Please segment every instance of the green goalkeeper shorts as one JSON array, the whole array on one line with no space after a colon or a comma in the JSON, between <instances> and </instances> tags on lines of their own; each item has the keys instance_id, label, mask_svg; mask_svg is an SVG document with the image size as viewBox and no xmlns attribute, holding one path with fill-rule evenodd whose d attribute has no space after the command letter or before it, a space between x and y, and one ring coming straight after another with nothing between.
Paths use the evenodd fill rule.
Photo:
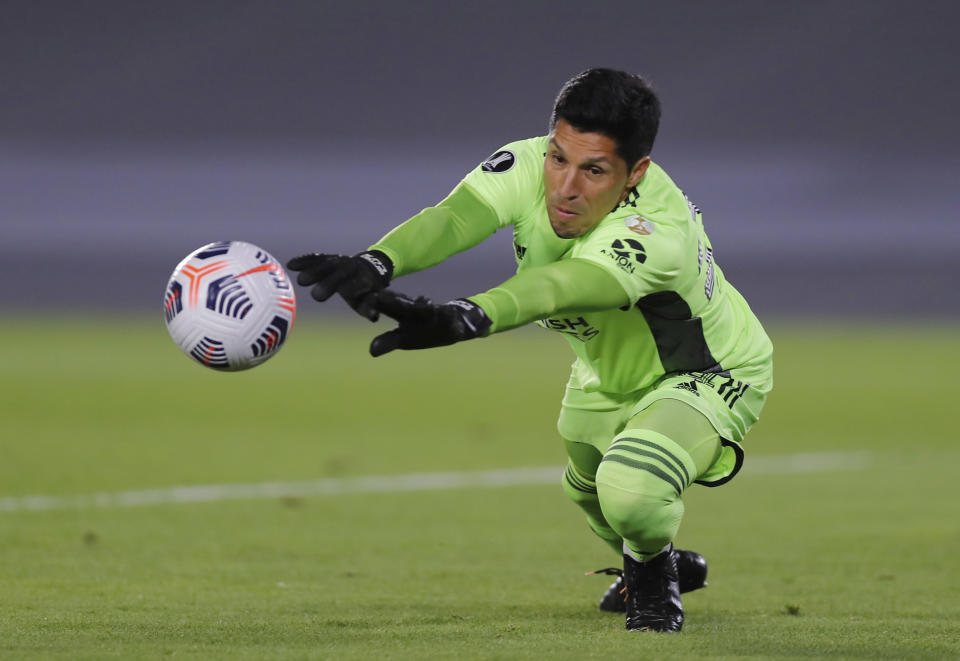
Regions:
<instances>
[{"instance_id":1,"label":"green goalkeeper shorts","mask_svg":"<svg viewBox=\"0 0 960 661\"><path fill-rule=\"evenodd\" d=\"M629 420L657 400L668 398L684 402L706 417L720 436L722 451L716 460L695 482L708 486L718 486L731 480L742 467L744 455L741 441L758 418L766 399L767 388L756 387L723 373L684 372L666 375L647 389L625 394L583 391L573 372L567 386L558 423L558 431L565 441L592 444L601 454L605 453L615 436L622 431Z\"/></svg>"}]
</instances>

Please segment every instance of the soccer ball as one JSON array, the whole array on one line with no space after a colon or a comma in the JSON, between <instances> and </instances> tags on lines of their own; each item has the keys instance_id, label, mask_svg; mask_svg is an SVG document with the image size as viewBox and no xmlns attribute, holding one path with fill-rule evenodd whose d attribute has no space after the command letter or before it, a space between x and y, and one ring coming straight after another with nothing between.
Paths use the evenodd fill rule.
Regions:
<instances>
[{"instance_id":1,"label":"soccer ball","mask_svg":"<svg viewBox=\"0 0 960 661\"><path fill-rule=\"evenodd\" d=\"M204 366L221 371L237 371L254 367L276 354L287 338L295 322L296 306L294 290L283 268L269 253L254 245L240 241L223 241L208 244L191 253L177 265L168 283L163 302L166 325L171 337L183 352Z\"/></svg>"}]
</instances>

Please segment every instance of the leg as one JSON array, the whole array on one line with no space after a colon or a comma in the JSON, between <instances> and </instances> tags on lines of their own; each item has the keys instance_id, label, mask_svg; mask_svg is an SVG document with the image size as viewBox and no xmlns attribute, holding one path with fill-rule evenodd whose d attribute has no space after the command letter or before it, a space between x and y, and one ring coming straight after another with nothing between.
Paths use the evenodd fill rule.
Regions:
<instances>
[{"instance_id":1,"label":"leg","mask_svg":"<svg viewBox=\"0 0 960 661\"><path fill-rule=\"evenodd\" d=\"M627 628L663 631L680 631L683 619L677 563L681 558L671 545L683 515L682 492L702 473L709 469L720 454L721 446L719 436L705 416L687 404L673 399L658 399L630 420L623 431L616 436L597 470L596 481L601 509L608 524L624 538L624 582L627 588Z\"/></svg>"},{"instance_id":2,"label":"leg","mask_svg":"<svg viewBox=\"0 0 960 661\"><path fill-rule=\"evenodd\" d=\"M585 393L572 382L567 387L558 423L558 430L564 442L569 461L561 484L567 496L585 512L588 524L595 534L612 548L618 556L622 554L622 538L605 520L600 504L595 477L605 450L611 438L621 430L629 417L629 408L634 403L630 398L602 393Z\"/></svg>"},{"instance_id":3,"label":"leg","mask_svg":"<svg viewBox=\"0 0 960 661\"><path fill-rule=\"evenodd\" d=\"M619 555L622 551L623 538L610 527L602 513L595 480L596 471L603 455L593 446L588 444L565 441L569 461L563 477L562 486L569 498L585 512L588 524L595 534L606 543Z\"/></svg>"},{"instance_id":4,"label":"leg","mask_svg":"<svg viewBox=\"0 0 960 661\"><path fill-rule=\"evenodd\" d=\"M676 536L684 510L681 494L699 475L709 469L719 455L721 447L719 436L706 417L685 403L672 399L660 399L631 419L621 433L616 436L597 469L596 480L602 511L610 526L624 538L626 545L639 561L648 560L664 549Z\"/></svg>"},{"instance_id":5,"label":"leg","mask_svg":"<svg viewBox=\"0 0 960 661\"><path fill-rule=\"evenodd\" d=\"M565 493L585 513L589 528L622 559L623 539L607 522L602 511L595 481L597 470L611 439L628 421L630 411L636 400L632 397L620 397L599 393L585 393L572 382L567 389L557 429L563 438L569 461L561 484ZM677 559L681 592L688 592L706 586L707 565L703 557L695 552L677 550ZM622 588L622 578L618 578L607 590L599 604L600 610L621 613L625 612L626 606Z\"/></svg>"}]
</instances>

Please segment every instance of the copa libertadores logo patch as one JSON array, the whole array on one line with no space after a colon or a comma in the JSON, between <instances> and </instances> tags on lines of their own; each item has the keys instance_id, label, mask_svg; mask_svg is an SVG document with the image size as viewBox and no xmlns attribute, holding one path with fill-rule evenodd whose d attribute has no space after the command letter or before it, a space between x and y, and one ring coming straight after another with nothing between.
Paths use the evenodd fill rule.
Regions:
<instances>
[{"instance_id":1,"label":"copa libertadores logo patch","mask_svg":"<svg viewBox=\"0 0 960 661\"><path fill-rule=\"evenodd\" d=\"M482 163L481 167L484 172L491 173L503 173L509 171L515 165L515 155L510 150L499 150Z\"/></svg>"}]
</instances>

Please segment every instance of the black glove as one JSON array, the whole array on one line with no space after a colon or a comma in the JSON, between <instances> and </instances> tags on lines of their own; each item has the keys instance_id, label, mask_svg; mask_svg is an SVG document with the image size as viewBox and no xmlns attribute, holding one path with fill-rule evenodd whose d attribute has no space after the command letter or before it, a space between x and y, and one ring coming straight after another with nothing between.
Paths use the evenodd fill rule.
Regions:
<instances>
[{"instance_id":1,"label":"black glove","mask_svg":"<svg viewBox=\"0 0 960 661\"><path fill-rule=\"evenodd\" d=\"M393 263L384 253L375 250L362 252L352 257L332 254L311 254L293 258L286 264L289 270L299 272L296 283L302 286L314 285L310 293L316 301L326 301L333 293L338 293L356 312L375 322L379 316L376 310L363 300L370 294L385 288L390 282L393 271Z\"/></svg>"},{"instance_id":2,"label":"black glove","mask_svg":"<svg viewBox=\"0 0 960 661\"><path fill-rule=\"evenodd\" d=\"M378 336L371 342L370 354L376 357L397 349L411 350L443 346L482 336L493 323L480 306L466 299L457 299L444 304L436 304L424 297L414 299L399 293L386 289L368 297L368 301L374 308L397 321L399 325L396 329Z\"/></svg>"}]
</instances>

